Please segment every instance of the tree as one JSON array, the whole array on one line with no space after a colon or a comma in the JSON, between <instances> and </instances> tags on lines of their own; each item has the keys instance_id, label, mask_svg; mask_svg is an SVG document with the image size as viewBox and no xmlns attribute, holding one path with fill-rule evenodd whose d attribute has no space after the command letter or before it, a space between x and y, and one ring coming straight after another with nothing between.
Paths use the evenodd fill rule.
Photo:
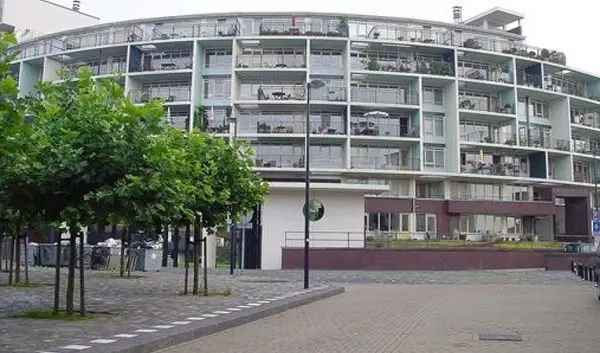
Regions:
<instances>
[{"instance_id":1,"label":"tree","mask_svg":"<svg viewBox=\"0 0 600 353\"><path fill-rule=\"evenodd\" d=\"M38 215L34 206L37 198L36 177L35 171L38 167L39 152L36 145L32 143L34 135L26 115L26 99L19 97L18 84L11 73L10 64L15 55L7 50L15 43L15 37L9 34L2 34L0 38L0 126L3 126L0 130L0 222L4 223L12 236L9 284L13 283L13 262L15 266L14 278L16 283L20 283L20 256L21 252L20 247L24 225L31 224Z\"/></svg>"},{"instance_id":2,"label":"tree","mask_svg":"<svg viewBox=\"0 0 600 353\"><path fill-rule=\"evenodd\" d=\"M66 223L69 235L70 256L68 269L66 310L68 314L73 314L76 241L77 236L83 241L82 226L109 216L109 210L96 208L97 204L89 201L89 196L98 190L112 187L143 162L143 151L152 136L163 131L162 122L163 110L161 105L153 103L140 107L136 106L126 97L120 84L113 80L94 81L89 70L82 70L76 78L66 77L59 83L42 83L39 87L40 94L32 100L29 106L33 117L32 121L37 149L43 157L40 161L41 169L37 180L40 198L36 206L41 210L47 222ZM80 265L81 297L81 314L85 315L83 284L83 267Z\"/></svg>"},{"instance_id":3,"label":"tree","mask_svg":"<svg viewBox=\"0 0 600 353\"><path fill-rule=\"evenodd\" d=\"M202 229L214 230L218 226L226 223L228 216L235 220L252 210L261 203L268 189L266 184L252 169L252 150L245 143L237 143L233 145L220 138L210 136L200 132L195 131L188 135L186 150L188 163L187 175L195 183L188 200L188 208L195 217L196 235L202 237ZM198 294L198 265L194 262L194 294ZM194 241L195 249L195 262L198 256L197 246L200 240L195 236Z\"/></svg>"}]
</instances>

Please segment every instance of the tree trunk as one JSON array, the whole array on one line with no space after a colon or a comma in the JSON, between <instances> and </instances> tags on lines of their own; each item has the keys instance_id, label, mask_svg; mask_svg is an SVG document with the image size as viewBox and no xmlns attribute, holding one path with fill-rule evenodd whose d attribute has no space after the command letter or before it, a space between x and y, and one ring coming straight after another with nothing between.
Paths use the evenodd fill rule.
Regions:
<instances>
[{"instance_id":1,"label":"tree trunk","mask_svg":"<svg viewBox=\"0 0 600 353\"><path fill-rule=\"evenodd\" d=\"M180 239L179 232L179 227L180 226L176 225L173 229L173 254L172 252L173 267L176 268L178 267L179 243Z\"/></svg>"},{"instance_id":2,"label":"tree trunk","mask_svg":"<svg viewBox=\"0 0 600 353\"><path fill-rule=\"evenodd\" d=\"M208 284L207 263L207 237L203 237L202 246L203 244L203 253L202 257L203 261L203 282L204 296L208 296Z\"/></svg>"},{"instance_id":3,"label":"tree trunk","mask_svg":"<svg viewBox=\"0 0 600 353\"><path fill-rule=\"evenodd\" d=\"M4 268L5 257L3 256L4 244L4 237L3 230L0 226L0 272L2 272Z\"/></svg>"},{"instance_id":4,"label":"tree trunk","mask_svg":"<svg viewBox=\"0 0 600 353\"><path fill-rule=\"evenodd\" d=\"M80 270L79 268L80 284L80 316L86 316L85 303L85 288L84 284L85 280L84 273L85 275L84 260L84 233L80 232L79 260L79 264Z\"/></svg>"},{"instance_id":5,"label":"tree trunk","mask_svg":"<svg viewBox=\"0 0 600 353\"><path fill-rule=\"evenodd\" d=\"M168 236L168 225L163 231L161 226L157 226L156 231L157 235L161 233L163 238L162 247L162 262L161 266L163 267L167 267L168 265L168 249L169 245Z\"/></svg>"},{"instance_id":6,"label":"tree trunk","mask_svg":"<svg viewBox=\"0 0 600 353\"><path fill-rule=\"evenodd\" d=\"M10 250L9 269L8 267L9 273L9 286L13 286L13 270L14 258L15 244L14 237L11 237L10 241L9 242L10 246Z\"/></svg>"},{"instance_id":7,"label":"tree trunk","mask_svg":"<svg viewBox=\"0 0 600 353\"><path fill-rule=\"evenodd\" d=\"M193 295L198 295L199 289L199 246L201 241L201 237L199 233L199 223L197 220L194 226L193 261Z\"/></svg>"},{"instance_id":8,"label":"tree trunk","mask_svg":"<svg viewBox=\"0 0 600 353\"><path fill-rule=\"evenodd\" d=\"M28 286L29 282L29 263L28 242L30 237L31 227L29 225L25 234L24 243L24 268L25 282Z\"/></svg>"},{"instance_id":9,"label":"tree trunk","mask_svg":"<svg viewBox=\"0 0 600 353\"><path fill-rule=\"evenodd\" d=\"M66 305L66 311L67 315L72 315L74 311L74 297L75 275L76 255L77 249L76 245L77 229L75 226L70 226L69 229L70 236L69 247L69 256L68 275L67 282Z\"/></svg>"},{"instance_id":10,"label":"tree trunk","mask_svg":"<svg viewBox=\"0 0 600 353\"><path fill-rule=\"evenodd\" d=\"M190 223L186 224L185 238L184 249L184 266L185 270L184 287L184 295L188 295L189 270L189 256L190 234Z\"/></svg>"},{"instance_id":11,"label":"tree trunk","mask_svg":"<svg viewBox=\"0 0 600 353\"><path fill-rule=\"evenodd\" d=\"M21 236L21 229L20 225L17 225L15 237L16 237L15 252L15 273L14 277L15 281L15 284L19 284L21 282L21 278L20 274L21 270Z\"/></svg>"},{"instance_id":12,"label":"tree trunk","mask_svg":"<svg viewBox=\"0 0 600 353\"><path fill-rule=\"evenodd\" d=\"M128 231L129 226L126 227L125 226L121 233L121 239L120 260L120 277L122 278L124 277L125 265L124 260L125 262L125 250L126 234Z\"/></svg>"},{"instance_id":13,"label":"tree trunk","mask_svg":"<svg viewBox=\"0 0 600 353\"><path fill-rule=\"evenodd\" d=\"M58 313L60 304L60 281L61 257L61 240L62 236L59 231L55 238L57 246L56 247L56 253L55 274L55 278L54 299L54 313ZM54 228L50 231L56 235Z\"/></svg>"},{"instance_id":14,"label":"tree trunk","mask_svg":"<svg viewBox=\"0 0 600 353\"><path fill-rule=\"evenodd\" d=\"M131 254L132 246L131 248L132 239L131 228L129 232L128 231L127 246L127 277L130 278L131 276L131 271L132 263L131 265L132 258Z\"/></svg>"}]
</instances>

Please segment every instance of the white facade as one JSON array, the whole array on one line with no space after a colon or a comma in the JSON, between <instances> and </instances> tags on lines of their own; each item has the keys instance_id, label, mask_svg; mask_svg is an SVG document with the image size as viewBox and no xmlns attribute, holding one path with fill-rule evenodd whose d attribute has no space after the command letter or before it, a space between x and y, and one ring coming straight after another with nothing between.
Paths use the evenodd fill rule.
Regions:
<instances>
[{"instance_id":1,"label":"white facade","mask_svg":"<svg viewBox=\"0 0 600 353\"><path fill-rule=\"evenodd\" d=\"M364 195L382 192L388 188L369 185L326 184L311 184L311 198L321 201L325 208L324 216L321 220L311 223L310 229L311 247L323 248L342 247L364 247L364 220L365 208ZM270 193L265 200L262 211L262 236L261 269L281 269L282 263L282 247L304 247L304 218L302 210L304 203L304 183L270 183Z\"/></svg>"},{"instance_id":2,"label":"white facade","mask_svg":"<svg viewBox=\"0 0 600 353\"><path fill-rule=\"evenodd\" d=\"M0 0L0 23L4 23L15 27L15 31L19 41L31 39L40 35L82 27L94 25L99 23L99 18L77 11L67 7L43 0Z\"/></svg>"}]
</instances>

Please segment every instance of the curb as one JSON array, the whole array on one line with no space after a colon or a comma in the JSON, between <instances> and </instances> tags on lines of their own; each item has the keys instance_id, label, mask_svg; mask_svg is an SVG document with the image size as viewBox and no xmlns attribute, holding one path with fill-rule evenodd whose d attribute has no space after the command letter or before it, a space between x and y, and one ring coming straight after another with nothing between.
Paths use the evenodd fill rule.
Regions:
<instances>
[{"instance_id":1,"label":"curb","mask_svg":"<svg viewBox=\"0 0 600 353\"><path fill-rule=\"evenodd\" d=\"M259 307L233 313L227 316L220 316L205 320L192 322L185 326L177 326L167 330L162 330L148 334L140 334L136 337L125 339L120 339L115 342L87 347L82 351L86 353L149 353L191 341L209 335L232 328L264 318L287 311L287 310L340 294L346 290L342 287L321 287L289 294L280 300L270 302ZM64 352L66 347L51 352ZM74 352L77 350L66 350L68 352Z\"/></svg>"}]
</instances>

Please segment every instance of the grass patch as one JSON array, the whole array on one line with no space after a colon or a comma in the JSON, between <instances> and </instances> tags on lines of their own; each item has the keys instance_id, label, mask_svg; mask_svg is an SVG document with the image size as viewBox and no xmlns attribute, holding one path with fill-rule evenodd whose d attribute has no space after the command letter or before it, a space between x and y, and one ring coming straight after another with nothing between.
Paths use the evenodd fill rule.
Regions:
<instances>
[{"instance_id":1,"label":"grass patch","mask_svg":"<svg viewBox=\"0 0 600 353\"><path fill-rule=\"evenodd\" d=\"M21 283L10 285L3 283L4 284L0 284L0 287L10 288L25 289L32 289L36 288L53 286L53 284L49 283Z\"/></svg>"},{"instance_id":2,"label":"grass patch","mask_svg":"<svg viewBox=\"0 0 600 353\"><path fill-rule=\"evenodd\" d=\"M501 249L514 250L561 250L563 247L562 243L558 242L542 242L524 241L522 242L498 242L494 244L494 247Z\"/></svg>"},{"instance_id":3,"label":"grass patch","mask_svg":"<svg viewBox=\"0 0 600 353\"><path fill-rule=\"evenodd\" d=\"M66 311L60 311L56 313L52 310L30 310L20 314L13 317L16 318L22 318L38 320L47 320L70 321L84 321L94 319L96 316L88 314L82 317L78 312L74 312L72 315L67 315Z\"/></svg>"},{"instance_id":4,"label":"grass patch","mask_svg":"<svg viewBox=\"0 0 600 353\"><path fill-rule=\"evenodd\" d=\"M385 241L371 240L373 241L367 241L367 246L370 248L384 248L407 249L435 248L435 249L467 247L480 247L489 245L488 243L482 242L470 242L462 240L420 240L398 239Z\"/></svg>"},{"instance_id":5,"label":"grass patch","mask_svg":"<svg viewBox=\"0 0 600 353\"><path fill-rule=\"evenodd\" d=\"M233 293L231 289L230 288L226 288L226 289L220 291L218 290L211 290L209 289L207 298L208 297L228 297L232 295ZM200 288L198 296L204 297L202 296L204 296L202 287ZM191 289L190 289L187 295L193 295L190 293L192 293ZM179 295L184 296L183 292L182 291L178 293Z\"/></svg>"},{"instance_id":6,"label":"grass patch","mask_svg":"<svg viewBox=\"0 0 600 353\"><path fill-rule=\"evenodd\" d=\"M124 280L129 279L136 279L145 278L146 276L138 274L132 274L128 277L126 272L123 277L121 277L119 272L97 272L99 273L94 273L95 277L103 278L124 279Z\"/></svg>"}]
</instances>

